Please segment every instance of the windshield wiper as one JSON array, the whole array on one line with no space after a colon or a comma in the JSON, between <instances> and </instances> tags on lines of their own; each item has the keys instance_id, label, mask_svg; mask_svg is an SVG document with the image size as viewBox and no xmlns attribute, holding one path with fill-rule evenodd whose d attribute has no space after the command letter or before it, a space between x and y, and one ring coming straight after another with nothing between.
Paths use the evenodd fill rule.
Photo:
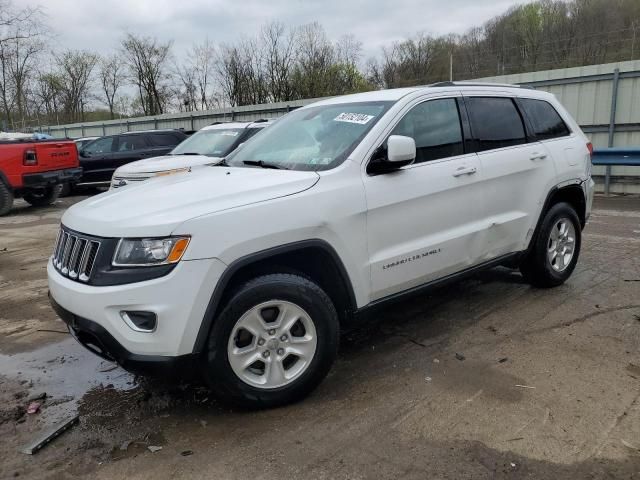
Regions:
<instances>
[{"instance_id":1,"label":"windshield wiper","mask_svg":"<svg viewBox=\"0 0 640 480\"><path fill-rule=\"evenodd\" d=\"M185 152L181 153L174 153L171 155L181 155L194 156L201 155L200 153L194 152Z\"/></svg>"},{"instance_id":2,"label":"windshield wiper","mask_svg":"<svg viewBox=\"0 0 640 480\"><path fill-rule=\"evenodd\" d=\"M261 168L272 169L282 169L286 170L287 168L277 164L261 161L263 160L244 160L243 164L251 166L256 166Z\"/></svg>"}]
</instances>

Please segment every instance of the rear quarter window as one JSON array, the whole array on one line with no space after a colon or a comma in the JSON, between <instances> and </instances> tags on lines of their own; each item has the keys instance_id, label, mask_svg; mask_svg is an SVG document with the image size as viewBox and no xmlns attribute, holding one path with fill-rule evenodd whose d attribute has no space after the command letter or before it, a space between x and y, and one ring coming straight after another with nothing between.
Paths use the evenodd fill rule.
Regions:
<instances>
[{"instance_id":1,"label":"rear quarter window","mask_svg":"<svg viewBox=\"0 0 640 480\"><path fill-rule=\"evenodd\" d=\"M178 145L183 139L178 137L178 136L170 133L164 134L157 133L148 135L149 140L153 146L164 147L170 147Z\"/></svg>"},{"instance_id":2,"label":"rear quarter window","mask_svg":"<svg viewBox=\"0 0 640 480\"><path fill-rule=\"evenodd\" d=\"M532 125L537 140L543 140L567 136L570 135L570 131L561 117L552 105L544 100L528 99L520 99L520 103L525 113Z\"/></svg>"},{"instance_id":3,"label":"rear quarter window","mask_svg":"<svg viewBox=\"0 0 640 480\"><path fill-rule=\"evenodd\" d=\"M477 151L482 151L518 145L526 143L526 136L522 119L512 99L507 97L467 97L465 100L469 113L473 137L476 139Z\"/></svg>"}]
</instances>

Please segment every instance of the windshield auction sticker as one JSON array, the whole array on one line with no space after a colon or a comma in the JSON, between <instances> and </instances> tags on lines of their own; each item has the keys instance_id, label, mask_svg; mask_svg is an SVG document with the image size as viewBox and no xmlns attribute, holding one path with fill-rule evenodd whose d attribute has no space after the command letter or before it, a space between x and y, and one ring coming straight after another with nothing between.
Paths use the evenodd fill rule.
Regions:
<instances>
[{"instance_id":1,"label":"windshield auction sticker","mask_svg":"<svg viewBox=\"0 0 640 480\"><path fill-rule=\"evenodd\" d=\"M342 113L333 120L335 121L352 123L361 124L363 125L368 123L374 116L364 114L352 113Z\"/></svg>"},{"instance_id":2,"label":"windshield auction sticker","mask_svg":"<svg viewBox=\"0 0 640 480\"><path fill-rule=\"evenodd\" d=\"M226 136L232 136L234 137L238 135L238 132L236 131L223 131L218 134Z\"/></svg>"}]
</instances>

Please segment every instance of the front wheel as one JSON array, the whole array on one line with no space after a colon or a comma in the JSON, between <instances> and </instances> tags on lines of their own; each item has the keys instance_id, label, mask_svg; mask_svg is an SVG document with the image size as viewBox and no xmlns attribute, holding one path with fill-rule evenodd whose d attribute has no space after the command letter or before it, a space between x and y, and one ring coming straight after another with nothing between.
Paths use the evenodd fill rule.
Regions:
<instances>
[{"instance_id":1,"label":"front wheel","mask_svg":"<svg viewBox=\"0 0 640 480\"><path fill-rule=\"evenodd\" d=\"M311 392L323 379L329 371L336 357L339 339L339 333L337 313L328 295L317 285L308 279L292 274L272 274L256 278L246 283L229 301L215 321L210 335L205 367L205 377L218 397L227 404L249 408L269 408L297 401Z\"/></svg>"},{"instance_id":2,"label":"front wheel","mask_svg":"<svg viewBox=\"0 0 640 480\"><path fill-rule=\"evenodd\" d=\"M60 194L61 190L61 185L55 185L29 191L24 193L23 197L25 201L32 205L37 207L46 206L53 204L58 198Z\"/></svg>"},{"instance_id":3,"label":"front wheel","mask_svg":"<svg viewBox=\"0 0 640 480\"><path fill-rule=\"evenodd\" d=\"M525 278L534 286L544 288L554 287L562 284L569 278L576 266L581 246L581 224L575 211L568 203L559 203L552 206L545 215L538 235L527 256L523 261L520 268Z\"/></svg>"}]
</instances>

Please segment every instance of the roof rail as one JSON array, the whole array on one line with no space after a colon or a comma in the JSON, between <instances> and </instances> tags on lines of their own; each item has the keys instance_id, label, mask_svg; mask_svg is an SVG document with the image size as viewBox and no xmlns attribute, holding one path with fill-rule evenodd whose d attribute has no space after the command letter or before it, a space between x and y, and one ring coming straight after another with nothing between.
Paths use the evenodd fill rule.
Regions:
<instances>
[{"instance_id":1,"label":"roof rail","mask_svg":"<svg viewBox=\"0 0 640 480\"><path fill-rule=\"evenodd\" d=\"M533 89L533 87L527 85L509 84L504 83L484 82L462 81L443 81L428 85L428 87L452 87L456 86L461 87L499 87L520 88Z\"/></svg>"}]
</instances>

